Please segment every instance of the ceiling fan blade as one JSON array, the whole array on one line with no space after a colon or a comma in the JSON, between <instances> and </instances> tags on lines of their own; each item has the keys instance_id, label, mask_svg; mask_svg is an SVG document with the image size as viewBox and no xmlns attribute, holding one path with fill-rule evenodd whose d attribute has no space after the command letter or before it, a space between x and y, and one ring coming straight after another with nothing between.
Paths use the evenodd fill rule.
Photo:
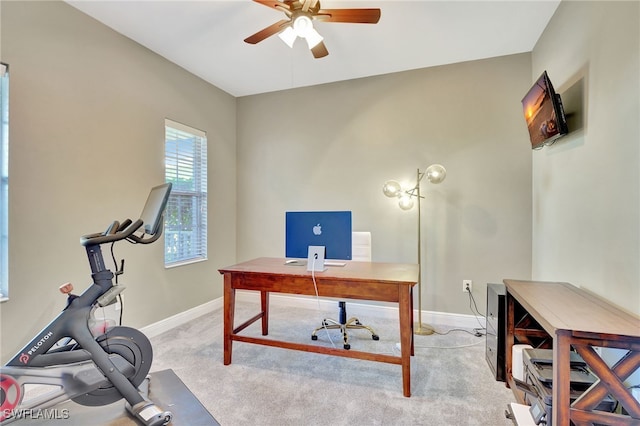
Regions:
<instances>
[{"instance_id":1,"label":"ceiling fan blade","mask_svg":"<svg viewBox=\"0 0 640 426\"><path fill-rule=\"evenodd\" d=\"M375 24L379 21L381 14L380 9L320 9L314 17L315 18L324 22L363 23Z\"/></svg>"},{"instance_id":2,"label":"ceiling fan blade","mask_svg":"<svg viewBox=\"0 0 640 426\"><path fill-rule=\"evenodd\" d=\"M283 30L286 26L290 24L290 20L285 19L277 22L267 27L248 37L244 41L247 43L252 44L256 44L273 35L278 33Z\"/></svg>"},{"instance_id":3,"label":"ceiling fan blade","mask_svg":"<svg viewBox=\"0 0 640 426\"><path fill-rule=\"evenodd\" d=\"M315 46L311 49L312 55L313 53L314 58L320 58L324 57L328 55L328 51L326 47L322 41Z\"/></svg>"},{"instance_id":4,"label":"ceiling fan blade","mask_svg":"<svg viewBox=\"0 0 640 426\"><path fill-rule=\"evenodd\" d=\"M274 9L279 10L285 9L288 10L290 9L290 5L287 3L281 1L273 0L252 0L255 2Z\"/></svg>"}]
</instances>

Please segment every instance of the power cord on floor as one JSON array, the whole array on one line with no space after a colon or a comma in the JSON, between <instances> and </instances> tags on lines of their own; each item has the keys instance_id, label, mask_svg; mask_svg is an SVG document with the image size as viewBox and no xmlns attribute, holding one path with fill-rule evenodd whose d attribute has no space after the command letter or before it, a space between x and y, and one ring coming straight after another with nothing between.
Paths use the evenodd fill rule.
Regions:
<instances>
[{"instance_id":1,"label":"power cord on floor","mask_svg":"<svg viewBox=\"0 0 640 426\"><path fill-rule=\"evenodd\" d=\"M476 346L484 342L484 340L480 340L470 344L459 345L455 346L440 346L418 345L414 344L414 348L425 349L461 349ZM401 347L399 343L396 343L393 347L393 352L398 354L401 350ZM466 330L449 330L452 331L468 331ZM441 333L436 333L439 334ZM443 333L446 334L448 333Z\"/></svg>"},{"instance_id":2,"label":"power cord on floor","mask_svg":"<svg viewBox=\"0 0 640 426\"><path fill-rule=\"evenodd\" d=\"M481 341L477 341L473 343L469 344L454 346L425 346L419 345L421 346L414 346L417 348L441 349L458 349L471 347L476 346L484 342L482 339Z\"/></svg>"},{"instance_id":3,"label":"power cord on floor","mask_svg":"<svg viewBox=\"0 0 640 426\"><path fill-rule=\"evenodd\" d=\"M476 302L471 291L468 292L469 302L469 307L480 327L475 328L470 331L466 329L456 328L450 329L445 332L439 332L434 330L434 334L443 335L441 336L447 335L452 332L461 332L466 333L472 335L476 337L484 337L486 334L486 328L483 324L480 318L484 319L486 323L486 316L479 312ZM462 348L476 345L485 341L482 340L475 343L468 345L459 346L451 347L442 347L443 349L456 348ZM434 348L440 348L439 346Z\"/></svg>"},{"instance_id":4,"label":"power cord on floor","mask_svg":"<svg viewBox=\"0 0 640 426\"><path fill-rule=\"evenodd\" d=\"M318 308L318 312L322 314L321 309L319 296L317 284L315 277L315 259L317 259L317 253L313 262L312 263L311 272L316 298ZM336 346L330 335L328 328L326 327L326 323L324 317L321 321L322 326L325 331L328 338L333 348L336 348Z\"/></svg>"},{"instance_id":5,"label":"power cord on floor","mask_svg":"<svg viewBox=\"0 0 640 426\"><path fill-rule=\"evenodd\" d=\"M483 337L485 334L482 332L486 329L484 328L475 328L471 331L470 331L466 329L457 328L453 328L446 331L447 332L442 332L434 331L434 334L442 335L446 335L452 332L463 332L472 335L476 337Z\"/></svg>"}]
</instances>

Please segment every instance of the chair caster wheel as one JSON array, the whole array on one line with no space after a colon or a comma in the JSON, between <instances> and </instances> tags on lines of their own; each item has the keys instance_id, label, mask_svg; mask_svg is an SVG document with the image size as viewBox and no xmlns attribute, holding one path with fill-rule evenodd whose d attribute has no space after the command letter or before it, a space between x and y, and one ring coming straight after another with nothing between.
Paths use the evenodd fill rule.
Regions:
<instances>
[{"instance_id":1,"label":"chair caster wheel","mask_svg":"<svg viewBox=\"0 0 640 426\"><path fill-rule=\"evenodd\" d=\"M318 340L318 336L317 335L313 335L312 334L311 339L315 341Z\"/></svg>"},{"instance_id":2,"label":"chair caster wheel","mask_svg":"<svg viewBox=\"0 0 640 426\"><path fill-rule=\"evenodd\" d=\"M344 349L349 350L350 348L350 344L344 344Z\"/></svg>"},{"instance_id":3,"label":"chair caster wheel","mask_svg":"<svg viewBox=\"0 0 640 426\"><path fill-rule=\"evenodd\" d=\"M372 335L372 339L376 341L380 340L379 339L379 336L377 335Z\"/></svg>"}]
</instances>

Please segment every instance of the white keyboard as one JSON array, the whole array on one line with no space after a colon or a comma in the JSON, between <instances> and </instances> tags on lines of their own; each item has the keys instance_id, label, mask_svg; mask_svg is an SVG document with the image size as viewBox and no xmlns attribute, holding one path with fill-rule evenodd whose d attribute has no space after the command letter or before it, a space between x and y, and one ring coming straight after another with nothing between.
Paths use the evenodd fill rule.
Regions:
<instances>
[{"instance_id":1,"label":"white keyboard","mask_svg":"<svg viewBox=\"0 0 640 426\"><path fill-rule=\"evenodd\" d=\"M346 265L346 262L332 261L327 261L325 260L324 264L325 266L329 266L342 267Z\"/></svg>"}]
</instances>

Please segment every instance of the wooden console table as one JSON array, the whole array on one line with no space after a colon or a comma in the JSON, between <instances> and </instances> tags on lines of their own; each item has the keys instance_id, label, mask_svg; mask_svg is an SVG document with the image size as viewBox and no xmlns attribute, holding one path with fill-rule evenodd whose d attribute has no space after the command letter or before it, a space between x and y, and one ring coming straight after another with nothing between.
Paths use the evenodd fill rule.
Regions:
<instances>
[{"instance_id":1,"label":"wooden console table","mask_svg":"<svg viewBox=\"0 0 640 426\"><path fill-rule=\"evenodd\" d=\"M554 426L603 424L608 425L640 425L640 406L623 383L631 374L640 369L640 319L595 296L568 283L522 281L506 279L505 283L507 292L507 318L506 359L507 383L515 391L512 373L512 346L516 341L524 343L529 341L529 337L540 338L546 332L553 340L553 366L552 421ZM591 371L599 380L571 404L570 397L570 352L572 348L582 357ZM596 347L625 349L627 353L613 366L609 368L594 349ZM628 415L615 414L594 410L608 394L620 403ZM517 308L526 311L533 321L514 317ZM539 325L541 329L530 328L530 324Z\"/></svg>"},{"instance_id":2,"label":"wooden console table","mask_svg":"<svg viewBox=\"0 0 640 426\"><path fill-rule=\"evenodd\" d=\"M274 292L307 295L315 295L311 272L306 272L306 266L293 266L285 265L285 258L259 258L250 261L220 269L219 272L224 275L224 365L230 365L232 356L232 342L237 341L324 354L397 364L402 365L403 395L410 397L410 356L414 355L413 326L413 287L418 281L418 264L403 264L348 261L344 267L332 267L323 272L315 274L319 296L393 302L399 303L399 312L401 356L395 356L335 348L255 337L244 336L237 334L261 318L262 336L268 335L269 293ZM260 291L261 297L261 311L256 315L234 329L235 292L239 289Z\"/></svg>"}]
</instances>

